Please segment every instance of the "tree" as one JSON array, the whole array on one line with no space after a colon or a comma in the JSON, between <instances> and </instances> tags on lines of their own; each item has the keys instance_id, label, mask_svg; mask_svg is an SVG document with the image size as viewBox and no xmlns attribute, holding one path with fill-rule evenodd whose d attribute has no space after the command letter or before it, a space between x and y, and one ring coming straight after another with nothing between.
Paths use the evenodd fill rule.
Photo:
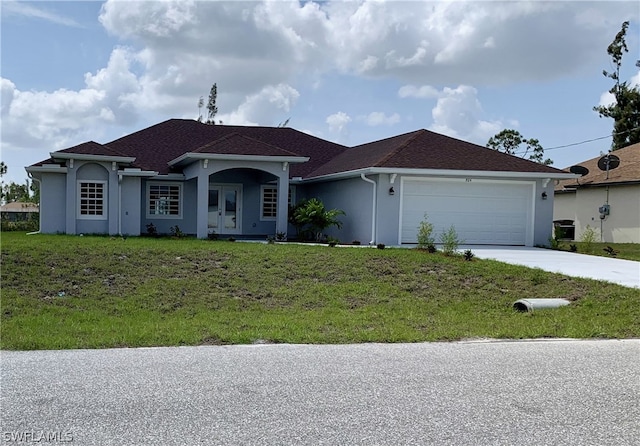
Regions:
<instances>
[{"instance_id":1,"label":"tree","mask_svg":"<svg viewBox=\"0 0 640 446\"><path fill-rule=\"evenodd\" d=\"M606 106L602 105L593 107L594 111L598 112L600 117L612 118L614 122L611 149L616 150L629 145L640 142L640 88L636 86L631 86L626 82L620 82L620 72L623 56L628 50L625 37L630 22L626 21L622 23L621 29L606 50L611 59L615 69L611 73L603 69L603 75L613 80L614 84L609 91L614 97L615 102ZM635 64L640 68L640 59Z\"/></svg>"},{"instance_id":2,"label":"tree","mask_svg":"<svg viewBox=\"0 0 640 446\"><path fill-rule=\"evenodd\" d=\"M203 117L202 114L202 108L204 105L204 100L203 96L200 96L197 106L198 106L198 116L197 120L198 122L202 122Z\"/></svg>"},{"instance_id":3,"label":"tree","mask_svg":"<svg viewBox=\"0 0 640 446\"><path fill-rule=\"evenodd\" d=\"M215 116L219 110L216 105L217 95L217 85L218 84L214 83L211 88L207 105L208 113L208 117L205 123L211 125L215 125Z\"/></svg>"},{"instance_id":4,"label":"tree","mask_svg":"<svg viewBox=\"0 0 640 446\"><path fill-rule=\"evenodd\" d=\"M277 128L282 128L287 127L289 122L291 118L287 118L286 120L282 122L277 125Z\"/></svg>"},{"instance_id":5,"label":"tree","mask_svg":"<svg viewBox=\"0 0 640 446\"><path fill-rule=\"evenodd\" d=\"M528 159L535 162L546 165L550 165L554 162L549 158L544 159L544 148L540 145L539 140L533 138L529 139L525 139L518 131L511 129L505 129L500 132L489 139L487 143L487 147L496 150L512 155L522 154L522 159L529 155Z\"/></svg>"},{"instance_id":6,"label":"tree","mask_svg":"<svg viewBox=\"0 0 640 446\"><path fill-rule=\"evenodd\" d=\"M2 186L2 198L3 202L7 203L14 202L30 202L29 185L27 180L27 184L18 184L14 182L11 182Z\"/></svg>"},{"instance_id":7,"label":"tree","mask_svg":"<svg viewBox=\"0 0 640 446\"><path fill-rule=\"evenodd\" d=\"M1 161L0 164L0 177L3 177L7 172L7 166L4 161Z\"/></svg>"}]
</instances>

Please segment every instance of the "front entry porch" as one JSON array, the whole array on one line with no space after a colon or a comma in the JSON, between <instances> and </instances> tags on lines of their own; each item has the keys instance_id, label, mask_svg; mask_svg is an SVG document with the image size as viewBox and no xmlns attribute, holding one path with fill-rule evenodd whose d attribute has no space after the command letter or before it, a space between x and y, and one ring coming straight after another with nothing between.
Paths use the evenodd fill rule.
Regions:
<instances>
[{"instance_id":1,"label":"front entry porch","mask_svg":"<svg viewBox=\"0 0 640 446\"><path fill-rule=\"evenodd\" d=\"M208 234L222 234L237 235L242 233L242 184L210 184L209 188L208 205Z\"/></svg>"}]
</instances>

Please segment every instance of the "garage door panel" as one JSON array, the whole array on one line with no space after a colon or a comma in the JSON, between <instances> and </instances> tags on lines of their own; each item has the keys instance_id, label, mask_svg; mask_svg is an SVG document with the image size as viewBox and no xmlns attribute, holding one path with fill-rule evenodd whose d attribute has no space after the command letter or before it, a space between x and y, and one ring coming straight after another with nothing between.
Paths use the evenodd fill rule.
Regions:
<instances>
[{"instance_id":1,"label":"garage door panel","mask_svg":"<svg viewBox=\"0 0 640 446\"><path fill-rule=\"evenodd\" d=\"M499 182L485 183L479 182L431 181L416 181L406 180L403 185L402 203L403 205L401 239L402 243L416 243L419 223L423 220L426 213L434 228L434 236L438 242L441 234L453 225L460 239L469 244L501 244L522 245L526 243L527 228L531 203L531 185L508 182Z\"/></svg>"}]
</instances>

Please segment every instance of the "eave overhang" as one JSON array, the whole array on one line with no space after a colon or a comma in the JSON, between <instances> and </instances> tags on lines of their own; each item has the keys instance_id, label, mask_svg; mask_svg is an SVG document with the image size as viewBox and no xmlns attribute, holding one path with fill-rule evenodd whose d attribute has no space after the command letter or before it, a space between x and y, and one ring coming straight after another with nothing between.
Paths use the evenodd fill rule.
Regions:
<instances>
[{"instance_id":1,"label":"eave overhang","mask_svg":"<svg viewBox=\"0 0 640 446\"><path fill-rule=\"evenodd\" d=\"M309 161L310 157L282 156L248 155L226 154L196 153L192 152L188 152L173 160L169 161L168 165L173 167L176 166L182 166L200 160L215 160L238 161L276 162L299 163L303 163Z\"/></svg>"},{"instance_id":2,"label":"eave overhang","mask_svg":"<svg viewBox=\"0 0 640 446\"><path fill-rule=\"evenodd\" d=\"M45 164L38 166L33 166L25 167L25 170L29 173L67 173L68 170L66 166L62 166L55 164Z\"/></svg>"},{"instance_id":3,"label":"eave overhang","mask_svg":"<svg viewBox=\"0 0 640 446\"><path fill-rule=\"evenodd\" d=\"M128 164L132 163L137 159L134 157L117 156L107 155L79 154L70 153L66 152L51 152L50 155L52 159L67 160L93 161L102 162L111 162L124 163Z\"/></svg>"},{"instance_id":4,"label":"eave overhang","mask_svg":"<svg viewBox=\"0 0 640 446\"><path fill-rule=\"evenodd\" d=\"M440 177L460 177L483 178L502 178L531 179L566 179L579 178L580 175L569 173L560 172L556 173L532 172L492 171L457 170L439 169L423 169L401 168L375 167L365 168L308 178L302 180L303 183L318 182L357 177L364 173L365 175L386 174L409 175Z\"/></svg>"},{"instance_id":5,"label":"eave overhang","mask_svg":"<svg viewBox=\"0 0 640 446\"><path fill-rule=\"evenodd\" d=\"M155 171L146 171L139 169L132 169L126 168L123 170L119 170L118 173L119 176L143 177L153 177L158 176L159 172Z\"/></svg>"}]
</instances>

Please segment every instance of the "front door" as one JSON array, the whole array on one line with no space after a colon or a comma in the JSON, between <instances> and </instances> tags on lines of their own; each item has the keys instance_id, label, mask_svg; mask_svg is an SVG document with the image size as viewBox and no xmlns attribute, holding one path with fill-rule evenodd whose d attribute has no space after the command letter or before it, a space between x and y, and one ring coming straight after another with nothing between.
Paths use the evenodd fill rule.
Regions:
<instances>
[{"instance_id":1,"label":"front door","mask_svg":"<svg viewBox=\"0 0 640 446\"><path fill-rule=\"evenodd\" d=\"M214 231L218 234L241 234L241 185L217 184L210 184L209 188L208 211L208 223L209 233Z\"/></svg>"}]
</instances>

